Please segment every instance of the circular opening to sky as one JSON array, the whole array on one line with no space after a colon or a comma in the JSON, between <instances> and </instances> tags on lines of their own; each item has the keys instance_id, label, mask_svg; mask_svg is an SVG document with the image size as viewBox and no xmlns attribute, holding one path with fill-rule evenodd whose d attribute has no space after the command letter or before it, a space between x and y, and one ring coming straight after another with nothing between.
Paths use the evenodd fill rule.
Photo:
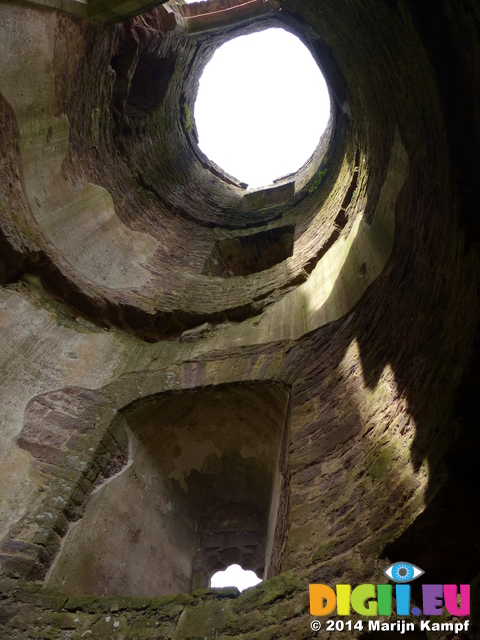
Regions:
<instances>
[{"instance_id":1,"label":"circular opening to sky","mask_svg":"<svg viewBox=\"0 0 480 640\"><path fill-rule=\"evenodd\" d=\"M238 564L232 564L224 571L220 571L214 574L211 579L210 584L211 588L231 587L229 586L237 587L240 592L248 588L258 584L263 581L258 578L254 572L249 570L243 570Z\"/></svg>"},{"instance_id":2,"label":"circular opening to sky","mask_svg":"<svg viewBox=\"0 0 480 640\"><path fill-rule=\"evenodd\" d=\"M195 107L195 118L201 150L224 171L254 188L271 184L275 179L299 170L314 152L327 125L330 115L330 99L324 78L310 52L297 37L281 28L270 29L232 39L217 49L201 76Z\"/></svg>"}]
</instances>

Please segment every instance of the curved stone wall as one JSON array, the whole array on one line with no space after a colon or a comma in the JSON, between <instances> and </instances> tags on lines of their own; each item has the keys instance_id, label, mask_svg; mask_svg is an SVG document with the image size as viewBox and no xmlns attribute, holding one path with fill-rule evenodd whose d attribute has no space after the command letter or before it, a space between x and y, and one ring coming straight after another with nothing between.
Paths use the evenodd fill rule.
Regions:
<instances>
[{"instance_id":1,"label":"curved stone wall","mask_svg":"<svg viewBox=\"0 0 480 640\"><path fill-rule=\"evenodd\" d=\"M40 273L45 282L96 323L117 324L150 340L210 321L216 324L244 319L275 303L315 268L336 279L323 255L339 238L356 237L356 225L368 206L372 211L378 204L362 196L362 185L368 183L368 165L356 149L349 116L337 113L312 159L295 177L294 194L275 205L256 194L246 209L243 188L214 168L199 150L185 118L192 110L199 77L213 50L229 36L281 23L268 18L231 32L194 38L168 32L165 11L159 8L150 15L148 23L136 20L105 32L67 18L30 10L22 26L27 38L29 28L37 33L36 64L27 93L16 81L22 62L18 44L19 9L5 9L11 29L4 43L3 87L6 99L17 111L26 199L32 215L29 231L54 263ZM293 227L293 255L268 268L228 279L205 275L205 266L216 244L231 239L248 244L255 233L272 233L285 224ZM381 208L392 209L399 191L384 189ZM290 17L284 24L306 39L299 21ZM390 251L378 246L378 261L381 269ZM72 287L80 290L91 299L86 303L71 294ZM75 50L89 49L88 59L79 59ZM317 171L327 175L320 186L316 179ZM370 270L365 282L372 280L379 269ZM88 88L92 82L102 90L94 92ZM296 304L296 315L303 314L302 305ZM367 240L369 255L375 243Z\"/></svg>"},{"instance_id":2,"label":"curved stone wall","mask_svg":"<svg viewBox=\"0 0 480 640\"><path fill-rule=\"evenodd\" d=\"M171 15L161 7L117 24L96 24L52 10L51 4L2 3L0 27L0 230L1 423L0 440L1 623L8 638L53 637L166 637L309 638L308 583L378 584L389 562L403 558L422 568L429 583L472 583L472 606L478 597L480 564L476 468L479 448L476 403L478 388L479 232L477 211L479 118L478 9L474 2L393 0L352 3L282 0L276 12L253 23L189 36L173 30ZM271 477L272 491L249 519L242 510L205 513L201 523L189 508L178 542L190 560L165 564L165 583L179 562L178 585L190 590L192 569L208 574L216 562L246 550L232 543L242 531L264 549L271 579L246 594L198 591L149 600L131 597L170 589L152 580L147 589L130 565L130 583L115 560L95 596L80 598L98 578L94 567L127 553L141 501L132 489L125 528L121 525L122 483L134 482L135 459L126 471L128 449L123 420L125 408L184 394L214 394L231 387L245 400L231 418L240 422L263 397L248 398L248 387L282 389L282 440ZM286 200L256 209L241 203L246 191L209 164L195 148L194 130L187 125L200 69L218 44L241 29L256 29L274 20L299 34L317 56L328 79L335 106L330 133ZM78 591L63 569L69 556L75 566L87 565L86 551L74 554L76 534L84 551L101 523L101 503L108 495L113 514L92 571ZM266 269L248 274L249 252L258 252L286 229L293 243L284 260L265 258ZM139 457L159 480L146 503L151 510L162 492L153 435ZM205 266L232 247L245 251L224 264L243 273L227 277ZM108 1L103 9L109 18L137 9ZM228 544L212 552L204 540L224 534ZM478 637L478 614L472 609L472 629L464 638ZM220 475L228 477L227 460L218 454ZM198 566L191 558L198 539L202 553ZM159 81L155 92L144 89L146 79ZM156 536L149 524L137 536ZM147 566L146 555L137 550L140 568ZM348 636L369 639L364 629ZM444 631L438 640L452 640L454 634ZM167 520L155 511L161 530ZM411 601L421 598L414 585ZM170 462L183 454L174 448Z\"/></svg>"}]
</instances>

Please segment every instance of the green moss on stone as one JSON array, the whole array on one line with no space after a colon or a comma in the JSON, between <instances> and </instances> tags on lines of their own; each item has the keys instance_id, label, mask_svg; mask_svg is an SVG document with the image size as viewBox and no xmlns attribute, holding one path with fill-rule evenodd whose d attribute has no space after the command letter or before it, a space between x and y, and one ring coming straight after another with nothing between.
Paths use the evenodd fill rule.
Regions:
<instances>
[{"instance_id":1,"label":"green moss on stone","mask_svg":"<svg viewBox=\"0 0 480 640\"><path fill-rule=\"evenodd\" d=\"M317 549L312 558L313 562L323 561L331 557L334 553L334 548L338 545L340 541L336 539L334 539Z\"/></svg>"},{"instance_id":2,"label":"green moss on stone","mask_svg":"<svg viewBox=\"0 0 480 640\"><path fill-rule=\"evenodd\" d=\"M181 593L172 595L154 598L151 602L150 609L154 611L155 617L159 620L178 619L187 604L193 603L193 597L185 593Z\"/></svg>"},{"instance_id":3,"label":"green moss on stone","mask_svg":"<svg viewBox=\"0 0 480 640\"><path fill-rule=\"evenodd\" d=\"M320 186L322 183L327 173L327 168L325 165L328 161L328 157L325 157L324 160L323 165L324 163L324 167L323 169L318 171L316 175L315 179L312 185L310 186L309 191L310 194L314 193Z\"/></svg>"},{"instance_id":4,"label":"green moss on stone","mask_svg":"<svg viewBox=\"0 0 480 640\"><path fill-rule=\"evenodd\" d=\"M47 590L37 589L38 585L35 584L30 587L26 586L17 593L17 597L19 601L47 609L58 611L64 607L68 597L52 590Z\"/></svg>"},{"instance_id":5,"label":"green moss on stone","mask_svg":"<svg viewBox=\"0 0 480 640\"><path fill-rule=\"evenodd\" d=\"M191 132L193 130L194 126L190 109L187 103L186 104L185 102L184 107L185 124L187 132Z\"/></svg>"},{"instance_id":6,"label":"green moss on stone","mask_svg":"<svg viewBox=\"0 0 480 640\"><path fill-rule=\"evenodd\" d=\"M243 612L257 608L261 608L266 607L278 599L287 597L297 590L303 590L305 587L301 579L293 572L287 572L263 582L255 587L247 590L240 595L232 604L233 610L237 612Z\"/></svg>"},{"instance_id":7,"label":"green moss on stone","mask_svg":"<svg viewBox=\"0 0 480 640\"><path fill-rule=\"evenodd\" d=\"M370 468L369 472L372 477L378 480L382 478L391 470L392 462L395 458L397 453L394 445L390 445L383 448L378 455Z\"/></svg>"},{"instance_id":8,"label":"green moss on stone","mask_svg":"<svg viewBox=\"0 0 480 640\"><path fill-rule=\"evenodd\" d=\"M226 606L224 602L215 600L213 601L200 602L193 607L186 607L180 617L172 640L184 640L188 638L192 640L203 640L203 638L213 638L218 637L220 631L225 627L227 615Z\"/></svg>"},{"instance_id":9,"label":"green moss on stone","mask_svg":"<svg viewBox=\"0 0 480 640\"><path fill-rule=\"evenodd\" d=\"M208 598L222 599L223 598L235 598L240 594L239 590L235 587L227 587L223 588L212 588L194 589L192 596L195 598L199 598L203 599Z\"/></svg>"}]
</instances>

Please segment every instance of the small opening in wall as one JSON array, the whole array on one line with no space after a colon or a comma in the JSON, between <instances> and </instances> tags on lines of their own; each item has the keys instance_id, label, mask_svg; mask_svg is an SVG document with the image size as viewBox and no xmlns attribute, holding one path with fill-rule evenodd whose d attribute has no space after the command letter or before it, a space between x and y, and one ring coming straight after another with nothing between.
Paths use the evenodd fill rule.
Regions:
<instances>
[{"instance_id":1,"label":"small opening in wall","mask_svg":"<svg viewBox=\"0 0 480 640\"><path fill-rule=\"evenodd\" d=\"M236 587L240 592L256 585L263 581L254 573L256 572L249 570L244 570L237 564L232 564L223 571L219 571L211 577L210 585L212 588L231 587Z\"/></svg>"},{"instance_id":2,"label":"small opening in wall","mask_svg":"<svg viewBox=\"0 0 480 640\"><path fill-rule=\"evenodd\" d=\"M313 154L328 124L331 111L329 93L323 75L307 47L296 36L282 28L272 28L234 38L218 48L202 74L194 110L194 116L200 150L225 171L253 188L272 184L274 180L298 171Z\"/></svg>"},{"instance_id":3,"label":"small opening in wall","mask_svg":"<svg viewBox=\"0 0 480 640\"><path fill-rule=\"evenodd\" d=\"M202 273L206 275L226 278L234 276L245 276L266 270L282 262L293 255L294 241L294 226L284 226L244 236L230 237L217 241L209 257L205 263Z\"/></svg>"}]
</instances>

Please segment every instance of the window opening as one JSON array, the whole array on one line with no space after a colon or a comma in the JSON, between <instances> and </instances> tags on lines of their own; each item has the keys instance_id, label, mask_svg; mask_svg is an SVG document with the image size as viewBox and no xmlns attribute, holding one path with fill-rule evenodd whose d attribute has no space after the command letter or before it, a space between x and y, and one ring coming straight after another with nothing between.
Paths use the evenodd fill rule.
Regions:
<instances>
[{"instance_id":1,"label":"window opening","mask_svg":"<svg viewBox=\"0 0 480 640\"><path fill-rule=\"evenodd\" d=\"M244 570L237 564L233 564L223 571L219 571L211 577L210 585L212 588L231 587L236 587L240 592L250 587L255 586L263 581L252 570Z\"/></svg>"},{"instance_id":2,"label":"window opening","mask_svg":"<svg viewBox=\"0 0 480 640\"><path fill-rule=\"evenodd\" d=\"M226 172L254 188L271 184L276 179L298 171L314 152L330 118L330 101L326 81L307 47L295 36L282 28L271 28L260 32L234 38L218 48L202 74L194 110L194 116L201 150Z\"/></svg>"}]
</instances>

